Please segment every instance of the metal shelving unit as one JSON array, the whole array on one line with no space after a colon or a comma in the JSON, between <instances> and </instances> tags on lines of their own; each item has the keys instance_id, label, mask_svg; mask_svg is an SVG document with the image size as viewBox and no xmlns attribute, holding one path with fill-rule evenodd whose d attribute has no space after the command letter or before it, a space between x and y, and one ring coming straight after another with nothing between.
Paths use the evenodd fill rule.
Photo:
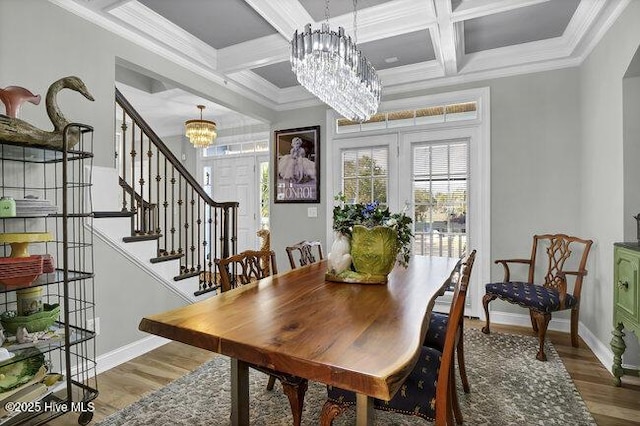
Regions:
<instances>
[{"instance_id":1,"label":"metal shelving unit","mask_svg":"<svg viewBox=\"0 0 640 426\"><path fill-rule=\"evenodd\" d=\"M87 425L93 418L93 401L97 396L95 333L86 326L95 316L94 268L91 197L90 193L93 156L93 128L84 124L72 123L65 128L63 146L68 147L72 139L78 139L78 143L67 149L57 149L46 146L14 144L0 139L0 195L20 199L31 197L47 200L56 207L57 212L43 216L36 213L24 216L0 219L0 233L47 232L54 236L51 241L30 243L29 254L48 254L54 257L55 272L40 275L28 288L38 287L42 289L42 303L61 305L59 317L54 327L60 328L61 336L48 342L36 342L33 347L18 347L13 358L0 363L0 368L36 356L44 356L49 373L62 373L64 379L53 386L44 398L30 406L28 411L1 418L0 425L40 425L68 412L78 413L78 424ZM16 292L25 286L7 286L0 284L0 313L18 309ZM0 257L9 257L11 249L10 245L0 245ZM12 399L10 395L0 406Z\"/></svg>"}]
</instances>

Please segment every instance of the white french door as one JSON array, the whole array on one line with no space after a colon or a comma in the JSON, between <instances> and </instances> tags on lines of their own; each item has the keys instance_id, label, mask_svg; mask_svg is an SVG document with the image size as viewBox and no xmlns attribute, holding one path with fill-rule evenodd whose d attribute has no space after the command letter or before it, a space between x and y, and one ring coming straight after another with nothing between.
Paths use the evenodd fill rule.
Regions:
<instances>
[{"instance_id":1,"label":"white french door","mask_svg":"<svg viewBox=\"0 0 640 426\"><path fill-rule=\"evenodd\" d=\"M453 129L387 133L383 135L334 138L332 156L334 193L342 192L349 202L363 202L378 201L388 205L391 211L404 210L413 219L414 237L413 254L453 257L460 257L466 249L478 248L482 216L482 190L479 185L482 180L473 177L478 171L472 156L477 156L478 132L474 127ZM468 296L466 311L467 315L480 316L480 303L476 292L471 291ZM439 299L436 310L448 311L451 295L446 295ZM481 286L481 273L472 277L474 286Z\"/></svg>"}]
</instances>

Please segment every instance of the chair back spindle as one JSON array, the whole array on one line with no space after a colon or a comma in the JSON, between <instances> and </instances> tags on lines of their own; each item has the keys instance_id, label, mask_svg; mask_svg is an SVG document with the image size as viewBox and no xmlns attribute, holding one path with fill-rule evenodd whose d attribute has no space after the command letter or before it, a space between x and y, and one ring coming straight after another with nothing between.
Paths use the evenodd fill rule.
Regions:
<instances>
[{"instance_id":1,"label":"chair back spindle","mask_svg":"<svg viewBox=\"0 0 640 426\"><path fill-rule=\"evenodd\" d=\"M286 250L290 263L292 269L314 263L324 259L324 257L321 243L318 241L302 241L294 245L286 247ZM313 251L318 251L316 256ZM297 256L298 262L295 261Z\"/></svg>"}]
</instances>

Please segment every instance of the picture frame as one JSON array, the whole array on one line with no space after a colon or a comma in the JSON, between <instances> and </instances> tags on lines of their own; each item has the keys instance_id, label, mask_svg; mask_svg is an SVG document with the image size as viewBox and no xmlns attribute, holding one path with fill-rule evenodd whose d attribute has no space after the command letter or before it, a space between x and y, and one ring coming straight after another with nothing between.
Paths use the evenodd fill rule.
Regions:
<instances>
[{"instance_id":1,"label":"picture frame","mask_svg":"<svg viewBox=\"0 0 640 426\"><path fill-rule=\"evenodd\" d=\"M299 128L274 131L275 148L274 153L274 203L320 203L320 125Z\"/></svg>"}]
</instances>

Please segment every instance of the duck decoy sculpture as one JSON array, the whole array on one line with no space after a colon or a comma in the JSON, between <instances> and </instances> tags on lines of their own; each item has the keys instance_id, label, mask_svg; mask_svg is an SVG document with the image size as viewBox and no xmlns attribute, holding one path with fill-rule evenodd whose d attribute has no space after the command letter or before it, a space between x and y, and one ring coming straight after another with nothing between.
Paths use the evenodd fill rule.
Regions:
<instances>
[{"instance_id":1,"label":"duck decoy sculpture","mask_svg":"<svg viewBox=\"0 0 640 426\"><path fill-rule=\"evenodd\" d=\"M6 116L0 114L0 139L11 142L52 147L53 148L63 149L63 131L65 127L69 122L61 112L58 106L56 98L59 91L66 88L73 90L78 92L91 101L95 100L79 77L69 76L60 79L53 83L48 89L45 101L46 109L48 115L54 127L54 131L46 131L38 128L20 119ZM76 145L79 140L79 134L77 129L73 129L68 136L66 150Z\"/></svg>"},{"instance_id":2,"label":"duck decoy sculpture","mask_svg":"<svg viewBox=\"0 0 640 426\"><path fill-rule=\"evenodd\" d=\"M39 105L41 98L40 94L35 95L25 88L18 86L9 86L3 89L0 89L0 101L5 105L6 115L12 118L17 118L22 103L27 102L27 101L35 105Z\"/></svg>"}]
</instances>

